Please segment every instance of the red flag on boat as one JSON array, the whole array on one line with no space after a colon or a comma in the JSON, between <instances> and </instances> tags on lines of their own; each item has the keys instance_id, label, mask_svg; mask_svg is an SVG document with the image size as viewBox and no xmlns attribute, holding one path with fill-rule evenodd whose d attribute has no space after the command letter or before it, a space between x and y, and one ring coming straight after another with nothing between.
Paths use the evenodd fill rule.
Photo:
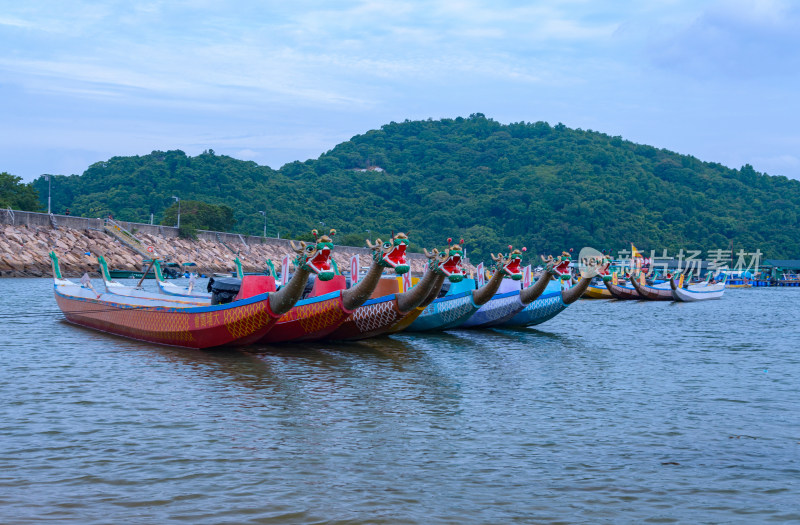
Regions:
<instances>
[{"instance_id":1,"label":"red flag on boat","mask_svg":"<svg viewBox=\"0 0 800 525\"><path fill-rule=\"evenodd\" d=\"M287 285L289 278L289 270L291 262L291 255L287 253L282 260L281 281L281 285Z\"/></svg>"},{"instance_id":2,"label":"red flag on boat","mask_svg":"<svg viewBox=\"0 0 800 525\"><path fill-rule=\"evenodd\" d=\"M408 291L412 286L411 273L410 271L403 274L402 277L403 288L403 292Z\"/></svg>"},{"instance_id":3,"label":"red flag on boat","mask_svg":"<svg viewBox=\"0 0 800 525\"><path fill-rule=\"evenodd\" d=\"M531 285L532 277L532 269L530 264L523 269L523 288L527 288Z\"/></svg>"},{"instance_id":4,"label":"red flag on boat","mask_svg":"<svg viewBox=\"0 0 800 525\"><path fill-rule=\"evenodd\" d=\"M477 274L477 285L478 287L482 287L485 283L485 278L484 263L482 262L477 266L476 270Z\"/></svg>"},{"instance_id":5,"label":"red flag on boat","mask_svg":"<svg viewBox=\"0 0 800 525\"><path fill-rule=\"evenodd\" d=\"M359 264L359 255L357 254L352 257L350 262L351 270L351 286L354 286L359 280L359 273L360 269Z\"/></svg>"}]
</instances>

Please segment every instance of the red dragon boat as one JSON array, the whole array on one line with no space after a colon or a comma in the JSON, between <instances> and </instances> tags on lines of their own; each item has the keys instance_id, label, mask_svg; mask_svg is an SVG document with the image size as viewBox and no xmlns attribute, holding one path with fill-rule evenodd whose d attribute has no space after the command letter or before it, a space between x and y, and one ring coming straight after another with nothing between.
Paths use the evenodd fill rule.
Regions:
<instances>
[{"instance_id":1,"label":"red dragon boat","mask_svg":"<svg viewBox=\"0 0 800 525\"><path fill-rule=\"evenodd\" d=\"M170 297L137 290L129 295L121 295L131 291L108 288L105 293L97 293L87 278L84 283L76 283L62 278L57 256L50 252L54 275L54 290L56 301L68 322L101 331L143 341L180 347L200 349L228 346L241 346L257 342L276 325L278 321L300 298L309 276L313 273L323 282L334 277L330 267L330 246L324 242L313 244L301 243L300 250L304 252L307 262L303 271L296 272L288 284L277 291L273 276L251 276L245 278L232 301L217 305L213 297L210 303L203 299Z\"/></svg>"},{"instance_id":2,"label":"red dragon boat","mask_svg":"<svg viewBox=\"0 0 800 525\"><path fill-rule=\"evenodd\" d=\"M258 342L262 344L271 344L289 342L313 341L327 338L348 319L353 312L367 301L377 286L385 269L392 269L400 274L409 270L405 254L408 242L407 238L404 234L392 235L391 242L382 243L379 239L375 244L367 243L374 253L372 263L366 275L354 286L347 290L344 276L338 275L328 283L322 283L317 280L309 298L298 301L296 305L279 319L274 328L265 334ZM299 253L298 258L294 261L297 268L302 269L308 264L307 259L292 243L292 247ZM326 236L326 241L332 250L333 245Z\"/></svg>"},{"instance_id":3,"label":"red dragon boat","mask_svg":"<svg viewBox=\"0 0 800 525\"><path fill-rule=\"evenodd\" d=\"M451 265L450 256L435 249L431 252L423 250L428 258L428 270L416 285L401 293L397 293L397 280L393 279L391 283L395 289L390 293L369 299L346 319L344 323L329 335L327 339L346 340L355 340L378 336L389 333L394 326L410 315L433 293L435 299L447 276L456 281L456 269ZM392 242L396 243L408 238L402 234L397 235L403 237L399 240L393 237Z\"/></svg>"}]
</instances>

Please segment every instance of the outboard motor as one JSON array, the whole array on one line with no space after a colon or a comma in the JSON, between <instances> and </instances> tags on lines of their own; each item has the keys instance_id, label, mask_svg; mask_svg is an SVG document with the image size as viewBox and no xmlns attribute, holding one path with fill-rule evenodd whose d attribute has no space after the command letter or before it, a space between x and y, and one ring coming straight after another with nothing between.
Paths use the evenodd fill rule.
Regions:
<instances>
[{"instance_id":1,"label":"outboard motor","mask_svg":"<svg viewBox=\"0 0 800 525\"><path fill-rule=\"evenodd\" d=\"M211 301L211 305L223 304L230 303L238 294L243 280L236 278L212 277L208 281L207 291L212 294Z\"/></svg>"}]
</instances>

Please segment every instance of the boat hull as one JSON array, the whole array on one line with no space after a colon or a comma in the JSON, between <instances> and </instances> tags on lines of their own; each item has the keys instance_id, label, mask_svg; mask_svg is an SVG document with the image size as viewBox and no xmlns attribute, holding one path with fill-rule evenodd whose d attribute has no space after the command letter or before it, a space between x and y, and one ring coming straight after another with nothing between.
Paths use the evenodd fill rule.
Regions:
<instances>
[{"instance_id":1,"label":"boat hull","mask_svg":"<svg viewBox=\"0 0 800 525\"><path fill-rule=\"evenodd\" d=\"M534 326L545 322L551 319L567 308L568 305L564 303L562 296L561 291L554 291L546 292L526 306L517 314L509 320L499 326L506 327L515 327Z\"/></svg>"},{"instance_id":2,"label":"boat hull","mask_svg":"<svg viewBox=\"0 0 800 525\"><path fill-rule=\"evenodd\" d=\"M300 301L288 312L279 318L275 326L258 341L261 344L272 344L288 342L314 341L326 338L342 324L352 312L344 308L340 290L317 297Z\"/></svg>"},{"instance_id":3,"label":"boat hull","mask_svg":"<svg viewBox=\"0 0 800 525\"><path fill-rule=\"evenodd\" d=\"M672 294L675 301L688 302L693 302L707 300L721 299L725 290L725 284L721 285L712 285L695 290L681 288L677 288L671 291ZM703 288L709 288L706 290L702 290Z\"/></svg>"},{"instance_id":4,"label":"boat hull","mask_svg":"<svg viewBox=\"0 0 800 525\"><path fill-rule=\"evenodd\" d=\"M621 300L642 300L642 298L636 290L635 288L631 287L616 285L609 282L605 282L606 286L611 295L616 299Z\"/></svg>"},{"instance_id":5,"label":"boat hull","mask_svg":"<svg viewBox=\"0 0 800 525\"><path fill-rule=\"evenodd\" d=\"M659 287L646 285L643 285L634 279L630 282L642 299L650 301L674 301L671 288L669 287L669 283L666 283L666 287Z\"/></svg>"},{"instance_id":6,"label":"boat hull","mask_svg":"<svg viewBox=\"0 0 800 525\"><path fill-rule=\"evenodd\" d=\"M524 307L520 299L520 291L516 290L503 294L497 294L485 304L481 306L478 310L458 327L461 328L484 328L502 324L517 315Z\"/></svg>"},{"instance_id":7,"label":"boat hull","mask_svg":"<svg viewBox=\"0 0 800 525\"><path fill-rule=\"evenodd\" d=\"M179 307L138 305L115 302L113 294L105 294L101 300L64 294L56 290L55 298L67 321L74 324L125 337L147 342L189 348L200 349L224 346L237 346L250 344L258 340L276 324L278 317L272 315L266 295L239 302L213 306Z\"/></svg>"},{"instance_id":8,"label":"boat hull","mask_svg":"<svg viewBox=\"0 0 800 525\"><path fill-rule=\"evenodd\" d=\"M593 299L611 299L614 297L609 290L605 286L601 286L589 285L589 286L582 296L582 298Z\"/></svg>"},{"instance_id":9,"label":"boat hull","mask_svg":"<svg viewBox=\"0 0 800 525\"><path fill-rule=\"evenodd\" d=\"M342 324L327 336L327 339L338 340L357 340L387 334L400 321L410 313L402 312L397 306L397 294L391 295L369 300L350 314Z\"/></svg>"},{"instance_id":10,"label":"boat hull","mask_svg":"<svg viewBox=\"0 0 800 525\"><path fill-rule=\"evenodd\" d=\"M425 308L417 318L405 330L410 332L440 330L445 330L460 325L480 308L474 303L471 291L438 298Z\"/></svg>"},{"instance_id":11,"label":"boat hull","mask_svg":"<svg viewBox=\"0 0 800 525\"><path fill-rule=\"evenodd\" d=\"M140 279L144 276L145 279L155 279L155 273L151 271L146 274L146 275L142 272L119 270L110 270L109 274L112 279Z\"/></svg>"}]
</instances>

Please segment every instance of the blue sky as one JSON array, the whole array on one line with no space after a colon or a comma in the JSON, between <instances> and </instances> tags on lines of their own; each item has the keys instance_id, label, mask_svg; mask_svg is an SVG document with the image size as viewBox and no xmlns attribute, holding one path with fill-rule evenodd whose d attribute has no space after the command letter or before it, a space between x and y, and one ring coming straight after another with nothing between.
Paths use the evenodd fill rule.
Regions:
<instances>
[{"instance_id":1,"label":"blue sky","mask_svg":"<svg viewBox=\"0 0 800 525\"><path fill-rule=\"evenodd\" d=\"M0 169L30 180L43 173L79 174L92 163L117 155L143 155L155 150L181 149L194 156L206 149L277 168L290 161L314 158L341 142L392 121L465 116L478 111L502 123L540 120L599 131L734 167L750 162L758 171L800 178L800 3L776 0L674 0L644 1L554 0L525 2L452 0L428 1L232 1L220 0L120 1L0 0L0 114L2 118Z\"/></svg>"}]
</instances>

